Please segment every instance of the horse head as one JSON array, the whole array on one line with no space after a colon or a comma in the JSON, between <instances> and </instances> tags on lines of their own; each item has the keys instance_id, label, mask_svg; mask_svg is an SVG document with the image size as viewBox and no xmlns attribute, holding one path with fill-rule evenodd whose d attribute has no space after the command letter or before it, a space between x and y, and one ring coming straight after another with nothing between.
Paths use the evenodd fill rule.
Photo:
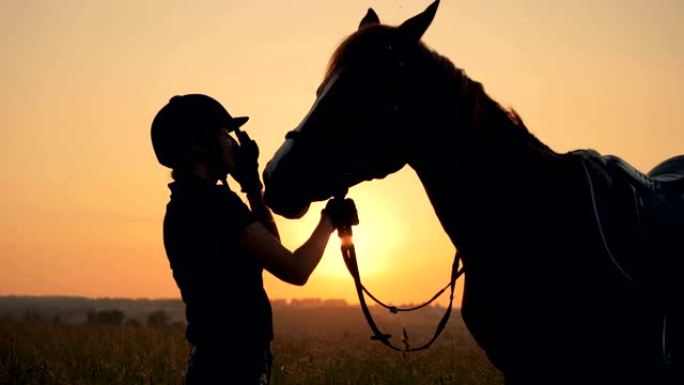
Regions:
<instances>
[{"instance_id":1,"label":"horse head","mask_svg":"<svg viewBox=\"0 0 684 385\"><path fill-rule=\"evenodd\" d=\"M285 141L267 165L264 174L266 203L277 213L289 218L298 218L304 215L313 201L320 201L345 192L350 187L361 182L384 177L402 168L410 157L411 130L421 119L419 111L421 88L426 83L420 78L421 54L426 50L420 39L431 23L439 4L437 0L421 13L407 20L398 27L382 25L376 13L370 8L360 23L357 31L343 41L332 56L325 76L316 93L316 101L297 128L287 134Z\"/></svg>"}]
</instances>

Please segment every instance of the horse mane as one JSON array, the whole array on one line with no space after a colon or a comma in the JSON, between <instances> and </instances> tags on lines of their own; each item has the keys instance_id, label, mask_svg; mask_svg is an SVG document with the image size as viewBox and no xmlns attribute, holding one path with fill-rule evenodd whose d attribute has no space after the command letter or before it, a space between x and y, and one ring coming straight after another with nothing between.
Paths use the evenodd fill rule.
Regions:
<instances>
[{"instance_id":1,"label":"horse mane","mask_svg":"<svg viewBox=\"0 0 684 385\"><path fill-rule=\"evenodd\" d=\"M479 126L485 121L495 121L498 127L504 129L505 133L543 151L555 154L550 148L531 133L516 110L511 107L505 108L487 94L482 84L468 77L463 69L456 67L450 59L429 48L421 41L420 49L439 69L439 74L446 83L451 85L460 99L465 105L467 118L474 126Z\"/></svg>"}]
</instances>

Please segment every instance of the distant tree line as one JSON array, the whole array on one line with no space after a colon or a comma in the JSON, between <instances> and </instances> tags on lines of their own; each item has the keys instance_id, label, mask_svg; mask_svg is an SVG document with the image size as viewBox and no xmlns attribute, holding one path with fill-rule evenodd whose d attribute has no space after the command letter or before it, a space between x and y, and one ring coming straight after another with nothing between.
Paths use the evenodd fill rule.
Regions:
<instances>
[{"instance_id":1,"label":"distant tree line","mask_svg":"<svg viewBox=\"0 0 684 385\"><path fill-rule=\"evenodd\" d=\"M125 312L119 309L101 309L99 310L91 309L86 312L85 324L90 325L104 325L115 326L119 325L138 326L142 326L141 321L135 318L127 318ZM6 315L0 316L0 322L50 323L56 325L64 324L62 316L58 313L48 317L39 312L31 310L27 310L20 316ZM171 326L180 326L181 322L173 322L171 317L164 309L158 309L148 313L145 319L145 325L154 328L161 328Z\"/></svg>"},{"instance_id":2,"label":"distant tree line","mask_svg":"<svg viewBox=\"0 0 684 385\"><path fill-rule=\"evenodd\" d=\"M124 323L131 326L141 326L141 322L134 318L126 319L124 312L118 309L108 309L106 310L92 310L87 313L87 318L86 323L90 325L123 325ZM171 318L165 310L160 309L149 313L146 318L146 326L156 328L165 327L178 324L170 322Z\"/></svg>"},{"instance_id":3,"label":"distant tree line","mask_svg":"<svg viewBox=\"0 0 684 385\"><path fill-rule=\"evenodd\" d=\"M162 299L158 300L144 299L109 298L61 297L36 296L0 296L0 322L37 322L59 324L120 325L159 327L185 324L185 304L179 299ZM286 311L290 309L340 309L354 306L341 299L302 298L304 299L272 299L271 304L275 311Z\"/></svg>"},{"instance_id":4,"label":"distant tree line","mask_svg":"<svg viewBox=\"0 0 684 385\"><path fill-rule=\"evenodd\" d=\"M87 312L87 318L86 323L92 325L121 325L125 318L123 311L116 309L109 310L91 310Z\"/></svg>"}]
</instances>

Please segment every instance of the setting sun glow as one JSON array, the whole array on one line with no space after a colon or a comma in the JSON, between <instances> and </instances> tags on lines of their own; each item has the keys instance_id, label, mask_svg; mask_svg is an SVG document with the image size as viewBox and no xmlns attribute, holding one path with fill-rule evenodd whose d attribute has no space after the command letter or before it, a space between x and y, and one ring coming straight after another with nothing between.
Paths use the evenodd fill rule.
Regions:
<instances>
[{"instance_id":1,"label":"setting sun glow","mask_svg":"<svg viewBox=\"0 0 684 385\"><path fill-rule=\"evenodd\" d=\"M259 143L261 170L290 131L308 112L331 54L344 37L353 32L370 5L385 23L395 25L425 8L430 1L378 0L326 1L228 1L224 0L72 1L9 0L0 2L0 33L5 60L0 63L0 120L2 169L0 173L0 295L79 295L97 297L179 297L163 248L161 224L169 194L170 171L157 164L150 141L150 124L157 110L176 94L205 93L221 101L232 114L252 117L244 129ZM684 86L684 2L672 0L599 1L595 2L514 0L505 2L489 0L473 2L444 1L423 40L483 84L489 95L505 106L513 106L536 136L559 153L583 147L621 156L645 172L667 157L684 153L681 91ZM428 298L447 282L455 249L442 228L414 171L407 167L396 174L349 189L359 211L360 224L352 230L364 285L390 303L415 303ZM321 263L304 288L288 285L265 273L265 286L271 298L341 298L355 303L354 287L341 258L339 240L334 233ZM301 221L277 218L284 244L292 250L309 236L325 203L318 202Z\"/></svg>"}]
</instances>

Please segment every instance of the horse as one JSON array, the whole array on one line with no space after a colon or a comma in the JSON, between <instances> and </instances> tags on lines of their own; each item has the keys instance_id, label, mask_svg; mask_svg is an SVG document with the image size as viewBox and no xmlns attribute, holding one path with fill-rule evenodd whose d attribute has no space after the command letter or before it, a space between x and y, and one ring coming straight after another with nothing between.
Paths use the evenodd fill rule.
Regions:
<instances>
[{"instance_id":1,"label":"horse","mask_svg":"<svg viewBox=\"0 0 684 385\"><path fill-rule=\"evenodd\" d=\"M357 28L334 52L312 108L296 129L287 133L284 142L264 169L265 201L277 214L290 218L302 218L312 202L326 200L362 182L383 178L407 165L415 171L446 234L462 256L465 280L461 314L467 327L490 361L503 373L506 384L566 383L649 384L682 383L682 288L678 275L682 270L680 238L684 227L684 156L669 159L645 175L616 156L604 156L591 149L557 153L533 135L516 112L502 107L485 92L483 86L421 41L438 8L439 0L396 27L382 24L376 12L370 7Z\"/></svg>"}]
</instances>

